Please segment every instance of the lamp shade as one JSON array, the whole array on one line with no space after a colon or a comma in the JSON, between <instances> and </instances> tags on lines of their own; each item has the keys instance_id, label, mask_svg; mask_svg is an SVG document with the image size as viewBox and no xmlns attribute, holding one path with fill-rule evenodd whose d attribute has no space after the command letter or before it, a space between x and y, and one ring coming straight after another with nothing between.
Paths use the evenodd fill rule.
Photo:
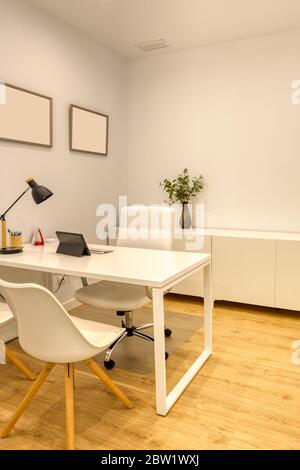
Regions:
<instances>
[{"instance_id":1,"label":"lamp shade","mask_svg":"<svg viewBox=\"0 0 300 470\"><path fill-rule=\"evenodd\" d=\"M49 189L43 186L37 184L33 178L30 178L26 180L28 184L32 189L32 197L36 204L40 204L50 198L53 194Z\"/></svg>"}]
</instances>

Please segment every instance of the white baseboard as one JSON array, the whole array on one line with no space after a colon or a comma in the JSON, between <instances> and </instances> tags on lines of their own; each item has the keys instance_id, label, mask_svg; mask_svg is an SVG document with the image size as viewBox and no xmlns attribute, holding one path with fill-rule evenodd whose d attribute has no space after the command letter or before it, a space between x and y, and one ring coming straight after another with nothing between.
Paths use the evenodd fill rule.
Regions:
<instances>
[{"instance_id":1,"label":"white baseboard","mask_svg":"<svg viewBox=\"0 0 300 470\"><path fill-rule=\"evenodd\" d=\"M79 302L74 298L63 303L64 308L68 311L69 311L78 307L82 304Z\"/></svg>"}]
</instances>

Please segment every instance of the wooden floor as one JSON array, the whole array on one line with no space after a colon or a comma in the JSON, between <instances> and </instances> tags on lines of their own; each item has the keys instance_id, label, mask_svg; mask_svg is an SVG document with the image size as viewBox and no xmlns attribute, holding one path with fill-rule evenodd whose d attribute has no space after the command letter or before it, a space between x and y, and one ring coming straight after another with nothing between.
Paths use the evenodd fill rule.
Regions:
<instances>
[{"instance_id":1,"label":"wooden floor","mask_svg":"<svg viewBox=\"0 0 300 470\"><path fill-rule=\"evenodd\" d=\"M110 395L84 365L77 366L76 383L76 448L83 449L300 449L300 367L291 364L291 342L300 338L300 314L266 309L224 304L217 304L214 313L214 353L166 418L155 415L153 373L143 376L116 369L109 373L134 403L135 408L131 410L124 409L122 405L114 396ZM0 449L62 449L65 444L63 366L57 366L40 392L18 423L9 438L0 441ZM1 428L12 413L28 388L28 383L10 363L0 368L0 424ZM177 373L189 365L199 348L199 338L196 334L171 360L169 365L171 380L175 379ZM166 301L167 310L197 314L202 311L202 304L195 299L171 296ZM39 372L41 364L23 354L16 341L10 345L34 372Z\"/></svg>"}]
</instances>

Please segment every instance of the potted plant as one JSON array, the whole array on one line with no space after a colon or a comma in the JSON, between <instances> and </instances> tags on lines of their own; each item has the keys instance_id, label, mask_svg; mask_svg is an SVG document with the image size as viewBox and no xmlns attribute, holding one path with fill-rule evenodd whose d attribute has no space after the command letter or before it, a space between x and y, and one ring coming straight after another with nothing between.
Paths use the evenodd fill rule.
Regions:
<instances>
[{"instance_id":1,"label":"potted plant","mask_svg":"<svg viewBox=\"0 0 300 470\"><path fill-rule=\"evenodd\" d=\"M204 186L203 176L201 175L191 178L189 175L188 169L184 169L183 173L179 174L174 180L165 179L160 185L169 196L169 201L171 205L179 201L182 205L181 225L182 229L191 228L192 222L191 215L189 211L188 205L191 201L193 197L197 196L202 190Z\"/></svg>"}]
</instances>

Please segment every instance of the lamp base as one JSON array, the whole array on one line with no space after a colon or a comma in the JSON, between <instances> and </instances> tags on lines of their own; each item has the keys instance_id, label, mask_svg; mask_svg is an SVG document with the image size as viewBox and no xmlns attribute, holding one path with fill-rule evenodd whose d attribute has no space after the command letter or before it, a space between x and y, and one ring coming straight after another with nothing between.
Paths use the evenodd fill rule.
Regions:
<instances>
[{"instance_id":1,"label":"lamp base","mask_svg":"<svg viewBox=\"0 0 300 470\"><path fill-rule=\"evenodd\" d=\"M10 247L8 247L4 249L0 249L0 255L13 254L21 253L23 252L23 248L21 247L16 248Z\"/></svg>"}]
</instances>

